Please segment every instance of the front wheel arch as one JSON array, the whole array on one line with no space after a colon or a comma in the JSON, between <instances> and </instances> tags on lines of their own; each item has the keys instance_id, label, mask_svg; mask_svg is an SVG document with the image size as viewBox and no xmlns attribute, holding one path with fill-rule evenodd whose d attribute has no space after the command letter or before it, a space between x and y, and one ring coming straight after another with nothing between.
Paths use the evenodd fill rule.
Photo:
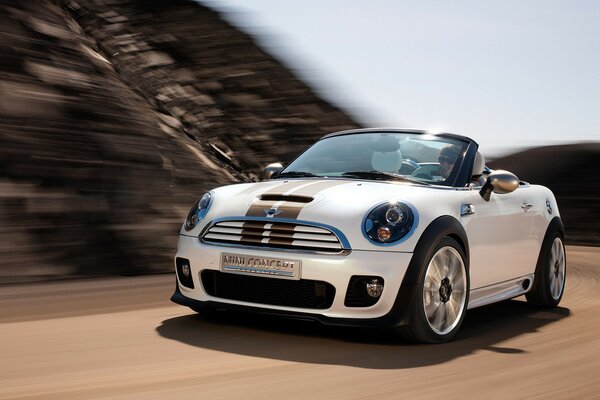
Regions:
<instances>
[{"instance_id":1,"label":"front wheel arch","mask_svg":"<svg viewBox=\"0 0 600 400\"><path fill-rule=\"evenodd\" d=\"M468 272L470 270L469 259L469 246L467 234L463 227L457 219L449 215L445 215L437 218L429 224L420 237L415 248L410 262L401 284L397 298L397 304L399 304L398 317L399 325L407 325L410 320L410 310L412 306L413 299L415 298L414 294L418 287L419 281L424 269L427 265L426 261L430 259L436 247L445 237L449 237L457 241L462 248L465 256L465 267Z\"/></svg>"}]
</instances>

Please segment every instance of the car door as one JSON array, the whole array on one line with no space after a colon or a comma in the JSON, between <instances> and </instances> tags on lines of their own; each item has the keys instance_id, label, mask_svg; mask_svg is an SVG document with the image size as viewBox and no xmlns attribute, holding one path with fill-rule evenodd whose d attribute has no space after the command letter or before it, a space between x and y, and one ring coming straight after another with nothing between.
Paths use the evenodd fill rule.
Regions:
<instances>
[{"instance_id":1,"label":"car door","mask_svg":"<svg viewBox=\"0 0 600 400\"><path fill-rule=\"evenodd\" d=\"M531 207L527 185L522 185L512 193L502 194L492 193L490 200L486 202L475 189L468 198L473 206L475 222L475 232L469 236L470 256L470 268L471 290L488 286L526 275L532 271L534 248L532 237L532 213L529 211Z\"/></svg>"}]
</instances>

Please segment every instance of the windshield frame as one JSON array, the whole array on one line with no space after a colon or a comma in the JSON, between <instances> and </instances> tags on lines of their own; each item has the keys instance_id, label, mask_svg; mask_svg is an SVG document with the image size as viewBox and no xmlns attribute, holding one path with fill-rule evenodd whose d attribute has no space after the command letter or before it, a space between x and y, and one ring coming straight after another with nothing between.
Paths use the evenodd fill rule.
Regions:
<instances>
[{"instance_id":1,"label":"windshield frame","mask_svg":"<svg viewBox=\"0 0 600 400\"><path fill-rule=\"evenodd\" d=\"M426 131L414 130L379 128L368 128L366 129L358 129L335 132L326 135L322 137L291 160L277 175L285 173L289 166L306 152L321 141L340 136L377 133L391 133L423 135L444 139L450 139L460 141L466 144L464 151L459 156L456 163L458 167L454 169L450 177L443 182L430 183L429 186L446 187L466 187L471 179L472 168L479 145L473 140L467 137L450 133L438 133L434 134ZM309 177L308 179L325 178L324 176ZM391 179L383 182L392 182L395 180ZM291 179L288 177L283 177L279 179ZM333 176L329 178L339 178L341 177ZM278 179L278 176L274 176L273 179ZM372 179L363 179L367 181ZM381 180L376 181L382 182Z\"/></svg>"}]
</instances>

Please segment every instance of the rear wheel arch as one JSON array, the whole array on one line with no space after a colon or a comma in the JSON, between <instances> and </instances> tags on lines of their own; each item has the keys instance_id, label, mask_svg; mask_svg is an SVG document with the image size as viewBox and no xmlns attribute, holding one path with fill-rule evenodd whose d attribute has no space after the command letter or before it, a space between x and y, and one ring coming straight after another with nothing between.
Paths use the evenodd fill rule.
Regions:
<instances>
[{"instance_id":1,"label":"rear wheel arch","mask_svg":"<svg viewBox=\"0 0 600 400\"><path fill-rule=\"evenodd\" d=\"M547 281L544 278L544 269L548 260L547 258L555 238L560 238L564 247L564 240L565 234L563 225L560 217L556 216L549 223L544 236L540 249L536 265L533 285L526 296L529 303L545 306L556 306L561 301L562 295L557 300L550 298L543 288Z\"/></svg>"},{"instance_id":2,"label":"rear wheel arch","mask_svg":"<svg viewBox=\"0 0 600 400\"><path fill-rule=\"evenodd\" d=\"M564 227L561 219L559 216L555 216L549 223L541 243L540 249L537 260L536 265L535 271L536 277L539 273L543 265L543 257L545 253L545 246L549 246L552 238L557 231L564 243L565 234Z\"/></svg>"}]
</instances>

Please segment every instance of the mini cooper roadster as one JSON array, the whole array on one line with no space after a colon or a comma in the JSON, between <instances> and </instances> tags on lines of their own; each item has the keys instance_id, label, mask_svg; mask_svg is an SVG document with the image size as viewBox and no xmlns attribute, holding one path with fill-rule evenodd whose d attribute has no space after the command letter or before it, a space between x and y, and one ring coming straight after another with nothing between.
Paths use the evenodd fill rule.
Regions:
<instances>
[{"instance_id":1,"label":"mini cooper roadster","mask_svg":"<svg viewBox=\"0 0 600 400\"><path fill-rule=\"evenodd\" d=\"M363 129L331 133L318 141L286 166L271 164L265 170L265 181L220 187L202 195L193 207L181 229L175 263L177 285L171 300L194 310L232 309L314 320L330 325L390 327L405 337L418 342L439 343L451 339L460 328L467 310L524 295L529 303L555 308L562 298L566 274L564 232L555 198L549 189L521 181L511 172L488 169L475 141L463 136L391 129Z\"/></svg>"}]
</instances>

